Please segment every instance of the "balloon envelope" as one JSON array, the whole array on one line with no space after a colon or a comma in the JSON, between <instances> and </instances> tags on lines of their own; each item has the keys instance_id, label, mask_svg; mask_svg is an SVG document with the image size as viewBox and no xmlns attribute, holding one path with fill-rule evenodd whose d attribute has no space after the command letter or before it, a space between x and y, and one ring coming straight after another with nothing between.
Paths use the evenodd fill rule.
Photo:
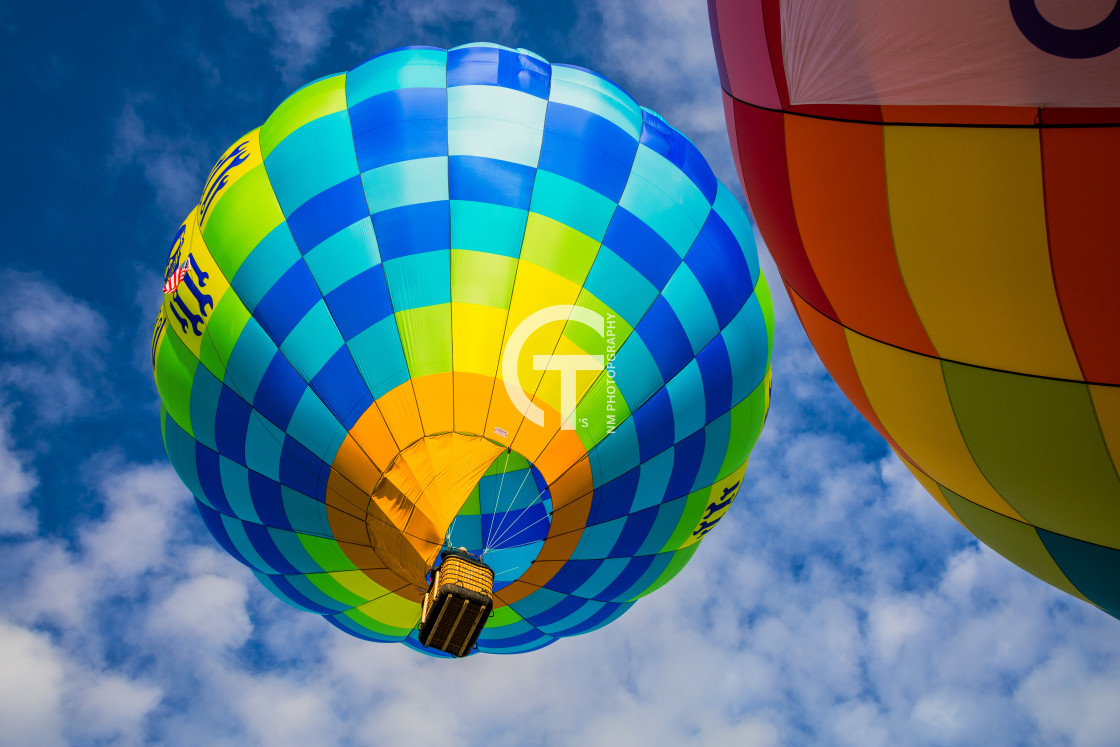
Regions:
<instances>
[{"instance_id":1,"label":"balloon envelope","mask_svg":"<svg viewBox=\"0 0 1120 747\"><path fill-rule=\"evenodd\" d=\"M232 144L208 176L201 200L176 234L166 268L164 301L151 344L167 452L215 539L279 597L361 638L418 646L415 629L429 572L445 543L481 554L496 573L495 611L478 641L482 652L518 653L603 626L678 573L736 497L769 403L772 310L745 213L688 140L604 78L580 68L551 64L527 51L477 44L454 49L404 48L379 56L348 72L312 82L284 101L262 126Z\"/></svg>"},{"instance_id":2,"label":"balloon envelope","mask_svg":"<svg viewBox=\"0 0 1120 747\"><path fill-rule=\"evenodd\" d=\"M1033 0L990 1L848 0L842 1L710 0L709 8L733 149L748 200L802 323L834 380L940 504L985 543L1043 580L1120 616L1120 352L1120 294L1116 293L1120 191L1120 7L1113 2L1047 3L1044 16Z\"/></svg>"}]
</instances>

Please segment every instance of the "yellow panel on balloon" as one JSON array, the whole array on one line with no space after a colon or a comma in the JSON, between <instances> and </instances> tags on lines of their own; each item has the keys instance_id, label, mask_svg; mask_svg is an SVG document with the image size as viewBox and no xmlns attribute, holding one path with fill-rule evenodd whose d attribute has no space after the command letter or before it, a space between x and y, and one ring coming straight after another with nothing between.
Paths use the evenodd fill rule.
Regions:
<instances>
[{"instance_id":1,"label":"yellow panel on balloon","mask_svg":"<svg viewBox=\"0 0 1120 747\"><path fill-rule=\"evenodd\" d=\"M493 377L497 372L507 318L507 310L477 304L452 302L451 308L452 338L454 342L452 349L453 370L457 373L466 372Z\"/></svg>"},{"instance_id":2,"label":"yellow panel on balloon","mask_svg":"<svg viewBox=\"0 0 1120 747\"><path fill-rule=\"evenodd\" d=\"M1039 136L1033 129L898 126L883 128L892 233L903 278L921 321L941 358L999 369L1077 380L1082 377L1068 337L1053 284L1046 228Z\"/></svg>"},{"instance_id":3,"label":"yellow panel on balloon","mask_svg":"<svg viewBox=\"0 0 1120 747\"><path fill-rule=\"evenodd\" d=\"M875 413L899 446L929 477L991 510L1018 519L1022 519L993 488L976 465L962 437L946 390L940 361L879 343L845 329L846 337L858 375Z\"/></svg>"},{"instance_id":4,"label":"yellow panel on balloon","mask_svg":"<svg viewBox=\"0 0 1120 747\"><path fill-rule=\"evenodd\" d=\"M246 134L227 149L208 175L198 207L198 225L204 230L209 220L213 208L230 186L253 169L262 164L263 158L260 150L259 137L260 127Z\"/></svg>"},{"instance_id":5,"label":"yellow panel on balloon","mask_svg":"<svg viewBox=\"0 0 1120 747\"><path fill-rule=\"evenodd\" d=\"M201 357L202 337L210 316L230 286L214 260L203 239L197 223L198 210L197 206L182 224L172 247L165 274L167 279L161 312L167 321L166 327L172 330L197 359Z\"/></svg>"}]
</instances>

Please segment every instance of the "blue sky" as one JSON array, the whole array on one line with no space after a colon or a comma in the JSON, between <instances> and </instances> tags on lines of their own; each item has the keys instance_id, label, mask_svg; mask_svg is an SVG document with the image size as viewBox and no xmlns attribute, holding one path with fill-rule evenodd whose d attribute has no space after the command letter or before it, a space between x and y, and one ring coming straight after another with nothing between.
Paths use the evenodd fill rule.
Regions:
<instances>
[{"instance_id":1,"label":"blue sky","mask_svg":"<svg viewBox=\"0 0 1120 747\"><path fill-rule=\"evenodd\" d=\"M840 394L811 351L784 295L777 293L773 407L735 507L676 580L608 627L525 656L437 661L400 647L366 644L276 600L211 539L164 455L146 346L158 305L167 241L195 201L209 167L233 139L256 125L296 86L398 45L492 41L531 49L553 61L584 65L609 77L691 137L737 194L704 2L700 0L592 0L548 3L481 0L361 3L356 0L230 0L191 4L0 4L0 65L5 106L0 301L0 744L401 744L419 738L447 744L1113 744L1120 729L1120 628L1115 620L1056 591L980 546L927 496Z\"/></svg>"}]
</instances>

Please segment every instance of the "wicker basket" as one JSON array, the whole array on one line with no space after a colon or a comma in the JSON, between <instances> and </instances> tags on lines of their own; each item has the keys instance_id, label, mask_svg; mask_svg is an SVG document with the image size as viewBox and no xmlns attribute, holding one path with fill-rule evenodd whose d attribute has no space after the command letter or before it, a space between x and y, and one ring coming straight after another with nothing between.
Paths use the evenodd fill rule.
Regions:
<instances>
[{"instance_id":1,"label":"wicker basket","mask_svg":"<svg viewBox=\"0 0 1120 747\"><path fill-rule=\"evenodd\" d=\"M494 572L478 558L464 550L448 550L441 553L442 564L433 571L432 582L424 598L419 636L421 644L460 657L466 656L476 642L493 607L492 593L494 578Z\"/></svg>"}]
</instances>

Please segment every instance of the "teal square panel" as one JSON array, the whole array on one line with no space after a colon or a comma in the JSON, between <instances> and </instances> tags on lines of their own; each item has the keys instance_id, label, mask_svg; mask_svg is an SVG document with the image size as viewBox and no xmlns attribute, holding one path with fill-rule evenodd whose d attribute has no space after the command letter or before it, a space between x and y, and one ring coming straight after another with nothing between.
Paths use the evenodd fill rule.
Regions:
<instances>
[{"instance_id":1,"label":"teal square panel","mask_svg":"<svg viewBox=\"0 0 1120 747\"><path fill-rule=\"evenodd\" d=\"M311 381L334 354L344 346L344 342L324 301L320 299L292 330L280 346L280 351L305 381Z\"/></svg>"},{"instance_id":2,"label":"teal square panel","mask_svg":"<svg viewBox=\"0 0 1120 747\"><path fill-rule=\"evenodd\" d=\"M305 260L321 292L325 295L362 272L381 263L380 253L370 217L365 217L326 239L305 255Z\"/></svg>"}]
</instances>

